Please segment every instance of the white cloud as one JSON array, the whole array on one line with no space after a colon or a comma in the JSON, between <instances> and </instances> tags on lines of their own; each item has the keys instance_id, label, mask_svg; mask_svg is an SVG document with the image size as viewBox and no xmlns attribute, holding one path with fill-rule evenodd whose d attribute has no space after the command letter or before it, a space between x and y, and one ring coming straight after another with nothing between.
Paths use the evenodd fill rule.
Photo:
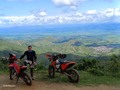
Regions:
<instances>
[{"instance_id":1,"label":"white cloud","mask_svg":"<svg viewBox=\"0 0 120 90\"><path fill-rule=\"evenodd\" d=\"M8 16L0 17L0 19L4 24L9 25L21 25L33 23L34 22L30 22L33 21L35 17L32 15L28 16Z\"/></svg>"},{"instance_id":2,"label":"white cloud","mask_svg":"<svg viewBox=\"0 0 120 90\"><path fill-rule=\"evenodd\" d=\"M47 11L46 13L45 9L40 9L42 10L34 10L30 12L33 16L38 17L42 17L47 16Z\"/></svg>"},{"instance_id":3,"label":"white cloud","mask_svg":"<svg viewBox=\"0 0 120 90\"><path fill-rule=\"evenodd\" d=\"M97 14L97 11L95 10L89 10L85 13L90 14Z\"/></svg>"},{"instance_id":4,"label":"white cloud","mask_svg":"<svg viewBox=\"0 0 120 90\"><path fill-rule=\"evenodd\" d=\"M107 9L102 12L103 14L104 15L108 17L110 17L114 15L114 8L109 8Z\"/></svg>"},{"instance_id":5,"label":"white cloud","mask_svg":"<svg viewBox=\"0 0 120 90\"><path fill-rule=\"evenodd\" d=\"M71 12L71 11L77 11L78 8L78 5L80 5L80 3L87 0L52 0L52 1L55 4L55 6L58 6L58 7L64 7L64 10L63 11ZM65 8L65 7L67 7ZM68 8L66 9L66 8Z\"/></svg>"},{"instance_id":6,"label":"white cloud","mask_svg":"<svg viewBox=\"0 0 120 90\"><path fill-rule=\"evenodd\" d=\"M120 8L109 8L105 10L101 13L107 17L114 17L112 16L116 17L114 16L120 16Z\"/></svg>"},{"instance_id":7,"label":"white cloud","mask_svg":"<svg viewBox=\"0 0 120 90\"><path fill-rule=\"evenodd\" d=\"M85 13L78 12L69 14L61 15L51 15L53 16L46 14L48 13L44 10L40 11L41 12L34 13L28 16L0 16L0 25L33 25L48 24L60 24L75 23L89 23L87 22L91 23L96 22L94 23L99 22L120 22L120 8L116 8L112 9L109 8L101 12L99 12L95 10L89 10Z\"/></svg>"},{"instance_id":8,"label":"white cloud","mask_svg":"<svg viewBox=\"0 0 120 90\"><path fill-rule=\"evenodd\" d=\"M1 22L0 20L0 24L3 24L2 20Z\"/></svg>"},{"instance_id":9,"label":"white cloud","mask_svg":"<svg viewBox=\"0 0 120 90\"><path fill-rule=\"evenodd\" d=\"M82 13L78 12L76 12L75 15L78 16L83 16Z\"/></svg>"},{"instance_id":10,"label":"white cloud","mask_svg":"<svg viewBox=\"0 0 120 90\"><path fill-rule=\"evenodd\" d=\"M54 4L58 6L73 6L77 4L78 0L53 0Z\"/></svg>"},{"instance_id":11,"label":"white cloud","mask_svg":"<svg viewBox=\"0 0 120 90\"><path fill-rule=\"evenodd\" d=\"M38 14L41 16L47 16L47 13L44 11L42 11Z\"/></svg>"},{"instance_id":12,"label":"white cloud","mask_svg":"<svg viewBox=\"0 0 120 90\"><path fill-rule=\"evenodd\" d=\"M120 16L120 8L116 8L114 13L116 16Z\"/></svg>"},{"instance_id":13,"label":"white cloud","mask_svg":"<svg viewBox=\"0 0 120 90\"><path fill-rule=\"evenodd\" d=\"M55 5L58 6L74 6L78 5L79 2L85 1L87 0L52 0Z\"/></svg>"},{"instance_id":14,"label":"white cloud","mask_svg":"<svg viewBox=\"0 0 120 90\"><path fill-rule=\"evenodd\" d=\"M64 22L63 19L59 19L61 18L58 19L59 23L63 23Z\"/></svg>"}]
</instances>

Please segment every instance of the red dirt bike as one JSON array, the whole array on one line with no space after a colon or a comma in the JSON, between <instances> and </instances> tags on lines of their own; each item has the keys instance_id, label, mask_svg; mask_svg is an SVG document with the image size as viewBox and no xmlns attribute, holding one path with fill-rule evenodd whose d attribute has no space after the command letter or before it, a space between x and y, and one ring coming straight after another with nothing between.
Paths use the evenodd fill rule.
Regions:
<instances>
[{"instance_id":1,"label":"red dirt bike","mask_svg":"<svg viewBox=\"0 0 120 90\"><path fill-rule=\"evenodd\" d=\"M27 66L21 65L23 66L19 66L17 60L16 56L13 54L9 53L9 57L8 61L9 59L9 64L10 76L10 80L12 80L16 77L17 78L16 85L20 77L27 85L31 86L32 85L32 81L30 77L29 77L27 73L25 73L25 71L27 68Z\"/></svg>"},{"instance_id":2,"label":"red dirt bike","mask_svg":"<svg viewBox=\"0 0 120 90\"><path fill-rule=\"evenodd\" d=\"M47 54L46 56L49 60L51 62L48 69L49 77L52 78L55 76L55 72L57 72L61 73L65 75L69 78L70 82L74 83L78 83L79 81L79 76L78 72L74 69L72 68L76 63L75 62L71 62L70 60L70 62L64 61L65 62L60 62L59 58L62 59L64 59L66 56L66 54L62 54L54 55ZM59 68L58 65L58 61L59 63Z\"/></svg>"}]
</instances>

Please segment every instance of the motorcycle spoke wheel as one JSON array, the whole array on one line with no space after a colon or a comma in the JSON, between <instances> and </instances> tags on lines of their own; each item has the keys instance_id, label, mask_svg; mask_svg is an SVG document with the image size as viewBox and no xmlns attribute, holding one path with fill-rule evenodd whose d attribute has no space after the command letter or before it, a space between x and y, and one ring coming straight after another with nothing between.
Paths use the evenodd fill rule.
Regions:
<instances>
[{"instance_id":1,"label":"motorcycle spoke wheel","mask_svg":"<svg viewBox=\"0 0 120 90\"><path fill-rule=\"evenodd\" d=\"M12 80L16 78L16 74L17 75L15 70L13 69L15 68L10 68L10 80Z\"/></svg>"},{"instance_id":2,"label":"motorcycle spoke wheel","mask_svg":"<svg viewBox=\"0 0 120 90\"><path fill-rule=\"evenodd\" d=\"M69 77L68 75L68 77L72 83L78 83L79 81L79 75L77 71L73 69L72 69L68 70Z\"/></svg>"},{"instance_id":3,"label":"motorcycle spoke wheel","mask_svg":"<svg viewBox=\"0 0 120 90\"><path fill-rule=\"evenodd\" d=\"M32 85L32 81L30 77L25 73L22 73L21 76L22 80L28 85L31 86Z\"/></svg>"}]
</instances>

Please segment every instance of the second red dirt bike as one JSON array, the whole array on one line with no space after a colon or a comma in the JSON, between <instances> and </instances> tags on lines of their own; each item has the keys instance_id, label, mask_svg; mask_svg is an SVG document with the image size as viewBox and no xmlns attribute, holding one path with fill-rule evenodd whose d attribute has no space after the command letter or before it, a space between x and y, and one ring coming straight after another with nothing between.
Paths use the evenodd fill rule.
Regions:
<instances>
[{"instance_id":1,"label":"second red dirt bike","mask_svg":"<svg viewBox=\"0 0 120 90\"><path fill-rule=\"evenodd\" d=\"M64 59L66 56L66 54L58 54L56 55L52 54L54 55L47 54L46 56L49 60L51 62L48 69L50 79L51 77L52 79L55 75L55 72L58 72L63 74L67 76L72 83L78 83L79 81L79 76L78 72L74 69L72 68L76 63L75 62L71 62L70 60L70 62L66 61L62 62L58 59L61 58L59 59Z\"/></svg>"},{"instance_id":2,"label":"second red dirt bike","mask_svg":"<svg viewBox=\"0 0 120 90\"><path fill-rule=\"evenodd\" d=\"M30 77L29 77L27 73L25 73L25 71L27 68L27 66L21 65L23 66L19 66L18 63L17 61L16 63L17 59L16 56L13 54L9 53L9 60L8 58L9 62L9 66L10 74L10 79L13 80L15 76L17 78L16 85L20 77L26 84L31 86L32 85L32 81Z\"/></svg>"}]
</instances>

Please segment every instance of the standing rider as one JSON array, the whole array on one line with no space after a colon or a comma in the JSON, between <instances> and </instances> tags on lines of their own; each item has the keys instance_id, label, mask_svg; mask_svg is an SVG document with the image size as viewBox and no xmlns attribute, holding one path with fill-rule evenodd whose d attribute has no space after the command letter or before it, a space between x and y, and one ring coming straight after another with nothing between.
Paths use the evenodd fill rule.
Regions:
<instances>
[{"instance_id":1,"label":"standing rider","mask_svg":"<svg viewBox=\"0 0 120 90\"><path fill-rule=\"evenodd\" d=\"M36 63L37 55L36 57L36 53L33 49L32 51L32 46L30 45L28 46L28 50L24 52L24 53L20 58L20 59L24 58L25 55L27 58L27 60L32 61L32 64L35 64ZM34 80L33 73L33 69L35 68L30 66L30 73L32 80ZM26 63L25 64L26 66Z\"/></svg>"}]
</instances>

